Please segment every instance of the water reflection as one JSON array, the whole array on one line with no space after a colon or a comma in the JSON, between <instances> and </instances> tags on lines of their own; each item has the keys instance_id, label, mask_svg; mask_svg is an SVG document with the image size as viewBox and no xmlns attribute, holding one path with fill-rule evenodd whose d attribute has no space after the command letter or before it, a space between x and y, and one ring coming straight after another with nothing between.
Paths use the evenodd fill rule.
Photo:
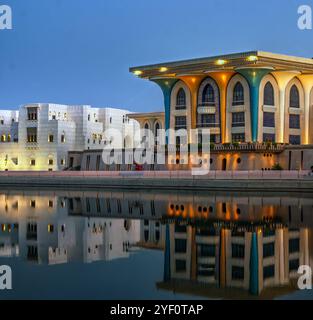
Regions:
<instances>
[{"instance_id":1,"label":"water reflection","mask_svg":"<svg viewBox=\"0 0 313 320\"><path fill-rule=\"evenodd\" d=\"M10 190L0 194L0 258L20 258L31 264L53 265L74 262L89 263L99 261L110 261L123 258L126 265L130 255L140 250L147 249L160 250L164 256L164 265L154 266L163 269L163 279L157 279L154 286L158 289L212 298L234 298L254 296L272 298L290 293L296 290L297 270L300 264L312 265L312 246L313 196L282 195L238 194L207 193L195 195L191 193L121 192L84 192L66 191L23 192Z\"/></svg>"}]
</instances>

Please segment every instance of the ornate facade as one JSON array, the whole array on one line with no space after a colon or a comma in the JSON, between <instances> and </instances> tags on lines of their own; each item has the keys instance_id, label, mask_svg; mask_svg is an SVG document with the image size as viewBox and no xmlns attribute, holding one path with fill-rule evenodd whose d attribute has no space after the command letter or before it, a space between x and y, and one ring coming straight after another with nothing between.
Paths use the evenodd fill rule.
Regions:
<instances>
[{"instance_id":1,"label":"ornate facade","mask_svg":"<svg viewBox=\"0 0 313 320\"><path fill-rule=\"evenodd\" d=\"M165 129L195 129L210 128L211 136L211 142L218 143L245 142L273 142L297 145L313 144L313 126L311 125L313 117L313 59L302 58L257 51L175 62L131 68L130 71L137 76L157 83L163 91L165 111ZM190 135L188 139L190 143L196 143Z\"/></svg>"}]
</instances>

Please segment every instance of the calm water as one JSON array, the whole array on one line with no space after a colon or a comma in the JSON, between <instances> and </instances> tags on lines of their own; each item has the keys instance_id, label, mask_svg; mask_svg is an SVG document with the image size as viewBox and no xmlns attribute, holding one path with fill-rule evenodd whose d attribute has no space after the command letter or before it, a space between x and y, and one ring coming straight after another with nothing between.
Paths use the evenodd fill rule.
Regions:
<instances>
[{"instance_id":1,"label":"calm water","mask_svg":"<svg viewBox=\"0 0 313 320\"><path fill-rule=\"evenodd\" d=\"M0 195L0 265L10 265L13 273L13 291L0 291L0 299L217 299L246 298L269 299L313 299L313 291L297 291L298 266L304 264L313 266L313 194L300 195L294 194L252 194L166 192L80 191L35 191L1 190Z\"/></svg>"}]
</instances>

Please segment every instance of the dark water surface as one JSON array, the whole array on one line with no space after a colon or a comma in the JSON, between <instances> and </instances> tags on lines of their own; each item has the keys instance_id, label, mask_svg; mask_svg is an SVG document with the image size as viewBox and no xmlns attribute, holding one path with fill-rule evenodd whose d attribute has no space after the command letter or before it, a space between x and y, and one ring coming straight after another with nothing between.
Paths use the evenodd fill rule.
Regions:
<instances>
[{"instance_id":1,"label":"dark water surface","mask_svg":"<svg viewBox=\"0 0 313 320\"><path fill-rule=\"evenodd\" d=\"M0 265L9 265L12 269L13 290L0 290L0 299L217 299L313 299L312 290L299 291L297 281L299 276L297 272L300 265L313 265L313 194L227 193L208 193L141 191L61 191L45 190L41 191L1 190L0 195Z\"/></svg>"}]
</instances>

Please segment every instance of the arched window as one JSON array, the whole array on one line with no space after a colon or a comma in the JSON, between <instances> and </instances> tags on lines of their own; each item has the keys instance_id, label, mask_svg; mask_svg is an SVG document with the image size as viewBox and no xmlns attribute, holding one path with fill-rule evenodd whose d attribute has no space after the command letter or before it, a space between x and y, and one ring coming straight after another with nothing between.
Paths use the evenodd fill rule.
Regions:
<instances>
[{"instance_id":1,"label":"arched window","mask_svg":"<svg viewBox=\"0 0 313 320\"><path fill-rule=\"evenodd\" d=\"M157 137L159 135L160 125L158 121L155 126L155 137Z\"/></svg>"},{"instance_id":2,"label":"arched window","mask_svg":"<svg viewBox=\"0 0 313 320\"><path fill-rule=\"evenodd\" d=\"M186 96L185 92L183 88L180 88L177 94L176 101L176 109L179 110L186 109Z\"/></svg>"},{"instance_id":3,"label":"arched window","mask_svg":"<svg viewBox=\"0 0 313 320\"><path fill-rule=\"evenodd\" d=\"M271 83L269 82L267 82L264 88L264 105L273 106L275 105L274 96L274 89Z\"/></svg>"},{"instance_id":4,"label":"arched window","mask_svg":"<svg viewBox=\"0 0 313 320\"><path fill-rule=\"evenodd\" d=\"M244 89L241 83L239 82L237 82L234 88L233 97L233 106L242 105L244 105Z\"/></svg>"},{"instance_id":5,"label":"arched window","mask_svg":"<svg viewBox=\"0 0 313 320\"><path fill-rule=\"evenodd\" d=\"M300 98L298 89L296 85L293 85L290 91L290 107L293 108L299 108L300 106Z\"/></svg>"},{"instance_id":6,"label":"arched window","mask_svg":"<svg viewBox=\"0 0 313 320\"><path fill-rule=\"evenodd\" d=\"M215 105L215 95L214 90L211 84L207 84L209 85L206 85L203 91L202 96L202 104L205 105Z\"/></svg>"},{"instance_id":7,"label":"arched window","mask_svg":"<svg viewBox=\"0 0 313 320\"><path fill-rule=\"evenodd\" d=\"M144 127L146 131L147 130L149 129L149 126L147 122Z\"/></svg>"}]
</instances>

